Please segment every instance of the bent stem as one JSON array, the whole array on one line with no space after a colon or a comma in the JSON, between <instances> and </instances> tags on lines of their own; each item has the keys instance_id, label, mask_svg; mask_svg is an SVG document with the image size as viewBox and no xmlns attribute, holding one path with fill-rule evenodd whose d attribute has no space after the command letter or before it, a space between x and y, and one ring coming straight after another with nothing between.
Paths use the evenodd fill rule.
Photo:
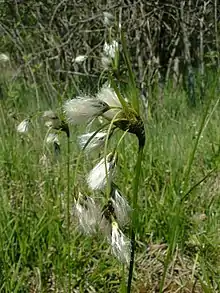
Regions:
<instances>
[{"instance_id":1,"label":"bent stem","mask_svg":"<svg viewBox=\"0 0 220 293\"><path fill-rule=\"evenodd\" d=\"M135 238L136 232L138 225L138 209L137 211L138 205L138 192L140 176L142 159L143 159L143 152L144 146L139 142L138 156L135 168L135 177L133 183L133 190L132 211L131 232L130 236L131 242L131 251L130 260L129 271L127 287L127 293L131 293L131 286L133 274L134 265L135 251L136 247L135 242Z\"/></svg>"}]
</instances>

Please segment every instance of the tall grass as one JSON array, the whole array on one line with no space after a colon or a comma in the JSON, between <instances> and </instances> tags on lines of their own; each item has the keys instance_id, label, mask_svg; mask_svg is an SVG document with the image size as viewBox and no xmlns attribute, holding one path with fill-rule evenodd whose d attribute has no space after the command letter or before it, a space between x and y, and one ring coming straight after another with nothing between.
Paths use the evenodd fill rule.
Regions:
<instances>
[{"instance_id":1,"label":"tall grass","mask_svg":"<svg viewBox=\"0 0 220 293\"><path fill-rule=\"evenodd\" d=\"M146 133L147 141L144 151L139 186L138 212L139 220L136 227L137 253L134 275L133 292L174 292L179 289L185 292L219 292L220 286L219 276L220 272L219 252L220 246L219 228L220 216L219 183L219 145L220 139L218 94L213 83L209 85L204 104L198 105L196 109L190 109L187 105L185 94L181 88L174 91L169 87L164 90L164 102L153 110L149 107L148 120L146 124ZM15 131L20 121L36 111L34 100L35 91L24 87L18 82L10 86L10 95L0 101L0 132L1 136L0 169L1 180L0 215L0 292L67 292L70 271L72 292L120 292L122 279L120 263L111 255L109 246L103 239L102 234L91 237L85 237L77 230L75 220L70 210L69 232L66 217L66 196L69 184L70 203L73 199L74 187L74 173L79 149L75 140L82 127L72 127L71 132L69 162L69 179L66 170L68 151L65 133L60 135L61 153L59 160L55 160L53 149L47 146L46 151L49 161L47 167L39 161L42 156L44 138L46 130L41 119L35 119L28 133L20 134ZM137 145L133 137L127 137L119 147L119 161L116 182L131 203L133 195L132 186ZM90 161L84 159L78 168L77 179L84 186L84 176L92 166ZM41 93L39 111L47 110L49 106Z\"/></svg>"}]
</instances>

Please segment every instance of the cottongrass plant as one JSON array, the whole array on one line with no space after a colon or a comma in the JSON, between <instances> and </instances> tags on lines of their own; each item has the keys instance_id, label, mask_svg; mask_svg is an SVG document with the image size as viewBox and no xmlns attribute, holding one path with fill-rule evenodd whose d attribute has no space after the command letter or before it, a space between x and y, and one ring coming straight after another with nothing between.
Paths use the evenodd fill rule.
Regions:
<instances>
[{"instance_id":1,"label":"cottongrass plant","mask_svg":"<svg viewBox=\"0 0 220 293\"><path fill-rule=\"evenodd\" d=\"M80 145L81 149L76 165L74 183L76 185L77 172L82 151L90 152L98 149L100 153L103 149L103 155L98 162L86 176L86 181L89 189L93 192L104 192L105 205L99 214L95 207L100 205L89 197L84 197L84 204L79 203L80 195L76 196L74 207L79 223L79 227L83 227L84 232L88 231L94 231L94 226L98 228L111 244L112 252L122 264L129 267L127 286L127 293L131 292L135 254L136 230L138 226L138 194L141 165L143 157L143 151L145 143L145 133L144 124L140 116L140 108L139 106L140 96L136 86L135 78L132 69L123 32L119 22L117 30L120 34L121 44L111 36L114 17L108 13L104 13L104 23L109 32L109 40L104 42L103 51L101 58L101 62L104 68L103 74L108 73L109 84L105 84L95 96L79 96L64 103L63 108L67 123L74 125L86 124L89 131L79 136L78 141ZM123 139L129 133L136 135L139 144L134 178L132 183L133 187L133 194L131 207L118 188L115 184L114 180L117 169L118 148ZM124 97L120 92L114 77L117 76L120 55L121 51L127 68L128 76L128 87L129 97ZM122 135L117 144L112 150L109 150L109 141L113 135L117 130L122 130ZM90 127L96 119L101 121L101 127L92 132ZM125 225L129 225L130 229L130 239L122 231ZM94 217L92 214L96 212L99 216ZM87 226L91 224L91 230Z\"/></svg>"},{"instance_id":2,"label":"cottongrass plant","mask_svg":"<svg viewBox=\"0 0 220 293\"><path fill-rule=\"evenodd\" d=\"M103 231L104 230L108 241L111 245L113 255L123 264L129 266L129 273L127 291L130 293L135 251L135 230L137 222L137 209L138 189L142 156L145 142L145 136L144 125L135 107L124 99L117 89L105 84L100 90L95 97L77 97L71 100L65 102L63 108L68 122L74 125L84 124L88 124L101 117L107 121L97 130L79 136L78 140L82 150L90 151L98 148L99 150L103 147L104 155L88 174L86 178L87 184L90 190L94 192L102 192L106 189L106 203L101 211L97 208L98 204L90 197L86 197L82 205L81 193L76 199L73 210L78 220L79 226L86 234L90 234L95 231L98 227ZM134 191L132 207L130 207L127 201L113 182L116 170L117 156L117 148L128 132L136 135L139 141L139 149L133 187ZM111 152L107 152L109 140L117 129L124 131L115 148ZM130 240L122 231L123 227L129 223L131 227ZM75 172L77 173L77 167Z\"/></svg>"}]
</instances>

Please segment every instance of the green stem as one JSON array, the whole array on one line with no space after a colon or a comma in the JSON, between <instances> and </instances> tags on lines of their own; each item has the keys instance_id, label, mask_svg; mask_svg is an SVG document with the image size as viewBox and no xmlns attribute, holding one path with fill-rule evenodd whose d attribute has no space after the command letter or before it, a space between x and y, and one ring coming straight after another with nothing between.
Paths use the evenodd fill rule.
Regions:
<instances>
[{"instance_id":1,"label":"green stem","mask_svg":"<svg viewBox=\"0 0 220 293\"><path fill-rule=\"evenodd\" d=\"M67 140L67 232L68 250L68 293L71 293L71 268L70 259L71 261L70 252L70 139L68 135Z\"/></svg>"},{"instance_id":2,"label":"green stem","mask_svg":"<svg viewBox=\"0 0 220 293\"><path fill-rule=\"evenodd\" d=\"M132 281L134 264L135 252L136 245L135 244L135 237L136 233L135 233L138 226L138 192L139 184L141 169L141 164L143 157L143 152L144 146L140 144L139 143L139 147L137 160L135 170L135 177L133 183L133 192L132 211L131 234L130 233L131 242L131 251L130 262L128 279L127 288L127 293L131 293L131 285Z\"/></svg>"}]
</instances>

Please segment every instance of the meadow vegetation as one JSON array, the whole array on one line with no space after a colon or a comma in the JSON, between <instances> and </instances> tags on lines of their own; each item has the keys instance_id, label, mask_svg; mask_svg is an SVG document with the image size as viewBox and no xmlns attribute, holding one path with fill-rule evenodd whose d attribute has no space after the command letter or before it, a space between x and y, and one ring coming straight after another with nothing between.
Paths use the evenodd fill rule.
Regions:
<instances>
[{"instance_id":1,"label":"meadow vegetation","mask_svg":"<svg viewBox=\"0 0 220 293\"><path fill-rule=\"evenodd\" d=\"M104 191L93 192L88 187L86 176L103 155L102 149L89 153L82 153L78 162L80 150L78 136L86 131L86 125L69 125L70 135L69 145L66 131L58 131L59 143L57 147L47 141L48 130L43 117L45 111L52 110L67 123L62 107L66 101L82 94L92 95L97 92L106 81L113 82L130 102L130 93L138 89L140 114L144 122L146 139L140 176L137 207L138 217L136 224L136 250L132 292L148 293L159 292L209 293L220 291L220 154L219 85L220 77L218 66L212 65L217 51L212 51L211 61L202 60L206 66L202 67L187 63L186 69L178 71L178 82L173 73L165 75L155 62L148 63L147 74L141 82L138 76L145 61L141 61L141 69L134 60L133 76L129 75L129 62L125 63L127 54L136 60L129 39L127 48L115 22L116 30L106 28L110 35L109 43L116 38L120 49L108 65L112 69L92 66L88 50L86 59L74 64L74 69L67 68L70 48L62 55L59 50L59 70L55 72L54 64L50 66L51 56L46 56L41 63L41 55L32 47L38 31L33 34L26 53L24 49L27 35L21 36L12 46L13 30L4 30L4 41L0 53L9 53L12 48L21 48L18 54L9 54L9 60L0 60L0 245L0 292L38 293L43 292L126 292L127 266L122 264L112 253L110 245L102 233L87 235L80 230L74 211L76 190L99 201L102 206L106 204ZM131 206L133 195L134 169L137 157L137 138L129 132L118 147L118 159L114 181ZM27 131L18 131L18 125L25 119L31 119ZM110 147L116 145L121 136L121 129L111 138ZM129 236L129 224L122 229L124 233ZM184 81L193 74L193 83ZM47 45L51 48L57 48L52 41ZM49 48L41 48L43 55ZM174 69L170 67L165 69L172 73ZM22 54L23 64L18 63ZM1 27L5 29L8 24L4 23ZM63 64L65 72L60 72ZM37 16L32 13L33 21ZM135 76L135 87L132 82ZM101 120L97 125L103 125ZM124 54L125 58L119 58Z\"/></svg>"},{"instance_id":2,"label":"meadow vegetation","mask_svg":"<svg viewBox=\"0 0 220 293\"><path fill-rule=\"evenodd\" d=\"M186 103L186 97L183 90L166 88L163 103L159 105L156 113L149 113L146 123L146 134L147 140L141 172L139 204L138 250L135 273L134 292L153 292L158 290L164 275L164 292L174 292L178 289L184 292L218 292L219 285L219 249L220 245L219 232L219 138L218 93L211 83L206 102L191 110ZM1 250L0 254L1 264L1 292L66 292L67 280L67 262L68 240L65 218L65 194L67 190L66 160L67 154L65 133L60 135L61 153L58 159L53 150L45 144L44 139L47 131L41 119L35 120L26 134L20 134L15 130L19 122L30 115L36 113L37 106L33 92L23 86L21 81L9 86L16 95L1 101L1 203L0 208L1 222ZM70 240L72 282L73 292L119 292L121 264L111 255L109 247L100 234L93 237L83 236L77 229L74 217L71 217L71 236ZM131 185L134 173L136 142L133 137L128 137L120 147L118 167L116 181L130 202L132 197ZM70 174L73 174L79 150L76 139L79 132L79 127L71 127L71 143ZM92 165L91 158L85 156L81 162L77 177L80 186L85 191L85 177ZM41 96L41 112L52 107ZM43 154L47 155L47 162L41 160ZM74 177L70 175L70 188ZM192 156L196 145L196 150L192 161Z\"/></svg>"}]
</instances>

